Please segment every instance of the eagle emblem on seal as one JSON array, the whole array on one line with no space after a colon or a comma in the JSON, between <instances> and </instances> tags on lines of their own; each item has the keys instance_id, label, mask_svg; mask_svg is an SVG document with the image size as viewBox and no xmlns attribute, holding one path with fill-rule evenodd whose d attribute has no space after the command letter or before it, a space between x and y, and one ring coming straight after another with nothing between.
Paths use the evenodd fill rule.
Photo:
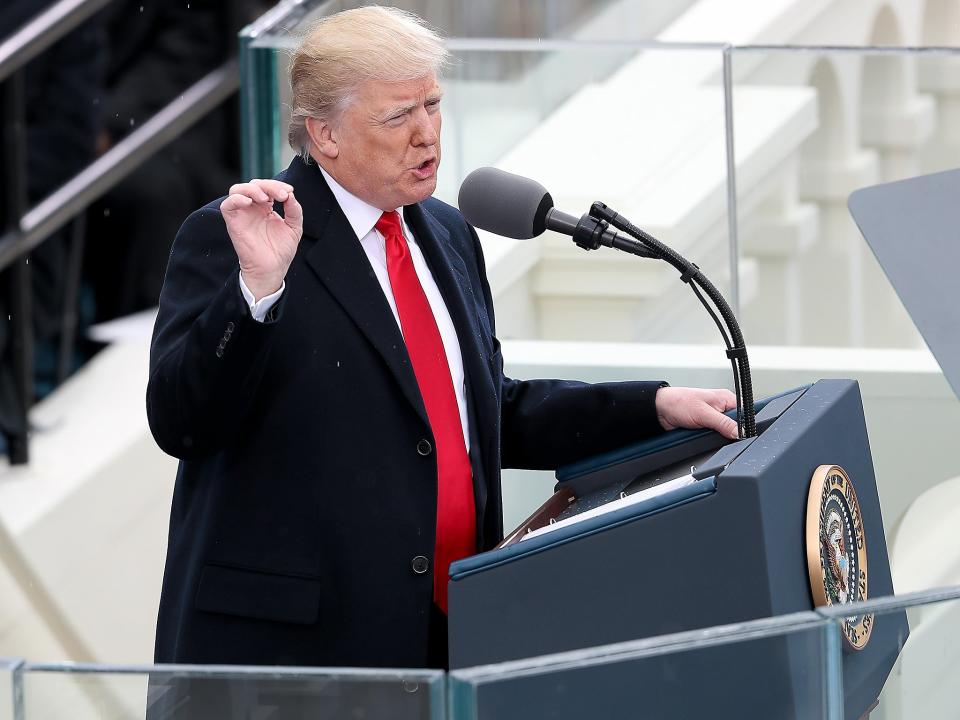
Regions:
<instances>
[{"instance_id":1,"label":"eagle emblem on seal","mask_svg":"<svg viewBox=\"0 0 960 720\"><path fill-rule=\"evenodd\" d=\"M826 531L820 533L821 552L825 557L828 571L825 575L828 594L835 603L847 603L848 591L847 574L850 564L846 555L842 521L837 513L831 513Z\"/></svg>"},{"instance_id":2,"label":"eagle emblem on seal","mask_svg":"<svg viewBox=\"0 0 960 720\"><path fill-rule=\"evenodd\" d=\"M808 573L815 606L844 605L868 599L868 577L866 541L861 511L852 482L844 469L836 465L820 465L813 475L808 495L806 523ZM874 614L860 614L845 618L841 628L848 649L859 650L867 645L874 623Z\"/></svg>"}]
</instances>

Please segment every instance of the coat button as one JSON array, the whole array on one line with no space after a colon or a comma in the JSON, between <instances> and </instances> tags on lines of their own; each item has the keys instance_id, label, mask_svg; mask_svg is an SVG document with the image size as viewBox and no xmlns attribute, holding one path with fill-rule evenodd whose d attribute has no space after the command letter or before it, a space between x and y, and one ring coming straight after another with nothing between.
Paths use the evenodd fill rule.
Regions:
<instances>
[{"instance_id":1,"label":"coat button","mask_svg":"<svg viewBox=\"0 0 960 720\"><path fill-rule=\"evenodd\" d=\"M429 568L429 561L427 557L420 555L413 557L411 564L413 571L418 574L425 574Z\"/></svg>"},{"instance_id":2,"label":"coat button","mask_svg":"<svg viewBox=\"0 0 960 720\"><path fill-rule=\"evenodd\" d=\"M432 446L429 441L425 439L421 439L417 445L417 452L422 456L426 456L430 454L432 450Z\"/></svg>"}]
</instances>

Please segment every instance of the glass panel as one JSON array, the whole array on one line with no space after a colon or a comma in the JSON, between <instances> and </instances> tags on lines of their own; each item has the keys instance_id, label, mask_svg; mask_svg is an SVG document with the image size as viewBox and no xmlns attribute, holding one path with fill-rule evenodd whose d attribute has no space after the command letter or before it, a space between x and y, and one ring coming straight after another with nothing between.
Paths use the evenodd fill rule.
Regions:
<instances>
[{"instance_id":1,"label":"glass panel","mask_svg":"<svg viewBox=\"0 0 960 720\"><path fill-rule=\"evenodd\" d=\"M456 718L509 720L533 717L568 718L647 718L739 717L776 718L840 717L828 701L836 692L838 650L834 641L834 629L809 612L793 615L532 659L450 672L451 710Z\"/></svg>"},{"instance_id":2,"label":"glass panel","mask_svg":"<svg viewBox=\"0 0 960 720\"><path fill-rule=\"evenodd\" d=\"M463 177L478 167L491 165L535 179L546 187L558 208L579 218L596 200L602 201L696 263L722 292L729 295L729 258L722 51L718 48L659 47L558 42L548 47L523 40L510 46L450 40L454 60L443 82L443 152L436 197L455 205ZM674 269L663 263L631 258L606 248L587 255L567 238L549 232L542 240L523 243L481 233L494 300L509 303L510 311L498 314L498 335L502 338L628 342L719 342L718 331ZM272 139L284 167L295 154L284 142L290 98L262 97L260 102L279 104L279 120ZM288 57L283 53L276 58L277 88L287 88Z\"/></svg>"},{"instance_id":3,"label":"glass panel","mask_svg":"<svg viewBox=\"0 0 960 720\"><path fill-rule=\"evenodd\" d=\"M694 0L675 0L670 3L658 3L647 0L531 0L519 3L508 0L493 0L483 3L440 0L405 0L392 4L422 16L455 46L457 41L488 38L529 40L560 39L594 43L631 43L649 41L686 42L697 35L700 25L681 22ZM244 102L244 155L246 176L272 175L285 165L291 155L285 151L285 118L270 114L267 109L287 108L286 54L317 18L367 3L341 0L308 0L292 6L279 6L241 32L241 62ZM501 60L493 59L478 68L497 74L505 69ZM269 76L272 70L277 70L276 80Z\"/></svg>"},{"instance_id":4,"label":"glass panel","mask_svg":"<svg viewBox=\"0 0 960 720\"><path fill-rule=\"evenodd\" d=\"M842 653L848 717L855 717L853 703L870 707L876 701L869 720L898 720L912 718L935 720L957 717L958 700L957 693L960 686L960 646L956 641L960 634L960 587L907 595L860 604L855 612L849 606L825 608L819 612L836 623L841 638L861 619L872 614L872 631L864 649L852 651L845 641Z\"/></svg>"},{"instance_id":5,"label":"glass panel","mask_svg":"<svg viewBox=\"0 0 960 720\"><path fill-rule=\"evenodd\" d=\"M519 3L508 0L490 0L480 3L463 0L398 0L390 5L419 14L446 37L501 38L567 38L583 40L620 41L639 41L652 39L666 31L694 4L693 0L677 0L668 4L651 0L530 0ZM289 36L301 32L320 16L363 5L363 2L344 0L307 0L275 18L263 35L264 42L278 45L289 41ZM682 40L699 40L681 29Z\"/></svg>"},{"instance_id":6,"label":"glass panel","mask_svg":"<svg viewBox=\"0 0 960 720\"><path fill-rule=\"evenodd\" d=\"M904 348L924 347L917 330L846 209L848 195L858 188L960 166L960 140L953 117L956 98L954 87L960 52L894 50L790 48L770 49L738 48L733 51L735 149L737 160L737 211L744 331L751 344Z\"/></svg>"},{"instance_id":7,"label":"glass panel","mask_svg":"<svg viewBox=\"0 0 960 720\"><path fill-rule=\"evenodd\" d=\"M588 212L593 201L601 201L697 263L722 291L728 290L729 264L727 232L723 94L719 82L722 72L722 54L717 50L568 46L549 51L456 50L457 60L446 82L445 159L436 196L455 205L460 183L471 170L489 164L539 181L551 194L556 207L576 217ZM673 269L664 263L633 258L606 248L587 254L565 237L551 232L538 241L519 243L481 232L491 286L498 306L498 334L501 338L629 342L718 342L717 330ZM675 82L663 82L666 68L676 68Z\"/></svg>"},{"instance_id":8,"label":"glass panel","mask_svg":"<svg viewBox=\"0 0 960 720\"><path fill-rule=\"evenodd\" d=\"M186 666L163 666L132 668L112 668L104 666L29 666L24 673L24 720L37 720L69 717L75 720L147 717L151 720L223 720L286 717L346 718L351 717L409 720L441 720L444 716L444 676L440 671L340 670L276 668L241 668Z\"/></svg>"}]
</instances>

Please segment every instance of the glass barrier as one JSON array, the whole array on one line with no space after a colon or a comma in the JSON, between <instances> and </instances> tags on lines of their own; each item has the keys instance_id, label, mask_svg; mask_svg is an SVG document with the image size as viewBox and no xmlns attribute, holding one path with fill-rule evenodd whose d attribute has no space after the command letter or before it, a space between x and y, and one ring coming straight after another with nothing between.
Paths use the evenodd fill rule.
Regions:
<instances>
[{"instance_id":1,"label":"glass barrier","mask_svg":"<svg viewBox=\"0 0 960 720\"><path fill-rule=\"evenodd\" d=\"M19 720L17 710L17 678L16 673L23 661L0 658L0 720Z\"/></svg>"},{"instance_id":2,"label":"glass barrier","mask_svg":"<svg viewBox=\"0 0 960 720\"><path fill-rule=\"evenodd\" d=\"M149 720L242 720L260 718L363 718L385 720L444 720L444 676L441 671L183 666L118 667L68 664L64 665L27 665L22 675L22 715L16 720L42 720L59 718L108 720L145 717Z\"/></svg>"},{"instance_id":3,"label":"glass barrier","mask_svg":"<svg viewBox=\"0 0 960 720\"><path fill-rule=\"evenodd\" d=\"M843 718L838 664L840 653L836 631L830 621L808 612L791 615L716 628L450 672L449 687L451 716L463 720L519 720L531 717L570 718L683 718L708 717L793 718Z\"/></svg>"},{"instance_id":4,"label":"glass barrier","mask_svg":"<svg viewBox=\"0 0 960 720\"><path fill-rule=\"evenodd\" d=\"M461 181L475 168L491 165L535 179L548 188L557 207L579 218L599 199L699 265L722 293L731 294L722 49L718 46L694 47L564 41L471 41L453 37L448 44L455 57L444 77L442 157L435 196L456 206ZM495 298L511 308L497 317L499 338L594 341L689 342L720 343L716 328L672 266L629 257L607 248L587 255L567 238L551 233L526 244L481 232L489 277ZM265 87L283 89L260 103L274 108L276 124L265 127L256 140L271 159L258 175L271 175L287 165L295 155L285 139L290 99L284 97L289 58L280 45L288 36L264 36L252 41L252 53L271 52L272 74Z\"/></svg>"},{"instance_id":5,"label":"glass barrier","mask_svg":"<svg viewBox=\"0 0 960 720\"><path fill-rule=\"evenodd\" d=\"M960 586L875 600L853 606L839 606L818 609L818 614L834 623L837 633L841 637L844 692L848 699L861 687L871 685L882 689L872 704L870 720L905 720L913 718L936 720L957 717L960 682L960 645L955 641L960 635ZM871 644L882 643L883 651L896 660L887 676L873 679L857 665L862 661L861 655L871 651ZM863 650L854 650L846 638L860 619L870 616L872 632Z\"/></svg>"},{"instance_id":6,"label":"glass barrier","mask_svg":"<svg viewBox=\"0 0 960 720\"><path fill-rule=\"evenodd\" d=\"M153 720L300 717L408 720L526 720L531 717L568 718L680 718L701 717L800 718L893 720L955 718L960 677L960 586L728 625L485 666L453 670L447 679L442 671L188 666L25 665L20 661L0 661L0 720L147 718ZM850 628L871 628L869 638L854 650L858 638Z\"/></svg>"},{"instance_id":7,"label":"glass barrier","mask_svg":"<svg viewBox=\"0 0 960 720\"><path fill-rule=\"evenodd\" d=\"M390 4L421 15L445 37L466 40L498 38L527 40L562 39L593 43L640 42L652 40L693 4L693 0L676 0L670 3L659 3L642 0L531 0L519 3L508 0L491 0L482 4L465 0L401 0ZM242 92L249 99L244 104L244 145L245 175L250 177L275 173L274 166L281 165L284 142L275 143L275 135L285 136L285 123L276 113L276 101L287 102L285 53L296 46L299 37L320 17L365 4L357 1L333 0L308 0L293 5L281 4L241 33L244 86ZM473 69L492 81L518 69L498 59ZM269 98L269 106L256 99Z\"/></svg>"},{"instance_id":8,"label":"glass barrier","mask_svg":"<svg viewBox=\"0 0 960 720\"><path fill-rule=\"evenodd\" d=\"M736 166L737 236L741 261L756 264L756 283L742 278L741 308L745 334L753 344L911 348L924 347L915 327L846 208L849 195L856 189L960 166L960 140L953 117L960 51L891 48L740 48L731 49Z\"/></svg>"},{"instance_id":9,"label":"glass barrier","mask_svg":"<svg viewBox=\"0 0 960 720\"><path fill-rule=\"evenodd\" d=\"M511 38L526 39L559 38L593 41L642 41L652 39L693 4L693 0L665 3L646 0L526 0L521 4L507 0L490 0L480 3L463 0L397 0L392 6L418 14L446 37L475 38ZM365 4L354 0L308 0L280 9L282 14L272 16L268 25L263 28L265 38L272 42L289 42L288 35L300 33L316 18ZM681 39L690 41L700 39L689 35Z\"/></svg>"},{"instance_id":10,"label":"glass barrier","mask_svg":"<svg viewBox=\"0 0 960 720\"><path fill-rule=\"evenodd\" d=\"M408 8L423 13L447 35L455 61L446 77L444 151L437 196L454 204L461 179L477 166L493 164L541 179L561 206L578 215L599 198L698 263L737 309L750 345L923 349L922 339L849 215L845 200L855 188L960 166L960 137L954 137L960 49L906 48L882 11L866 41L888 43L886 47L682 45L688 39L711 39L714 34L701 27L699 36L663 23L663 32L626 31L626 36L569 32L538 3L531 3L529 24L510 19L511 35L454 3L449 10L411 1ZM577 261L546 263L512 262L510 278L534 271L525 281L537 298L521 314L532 316L502 329L503 337L587 341L714 342L715 330L665 268L618 272L625 259L609 255L584 267ZM294 155L285 142L288 51L311 19L354 3L303 3L294 15L247 37L249 61L244 83L259 99L251 105L247 153L260 175L276 173ZM595 27L573 5L559 12L584 28ZM578 321L578 314L597 316L600 308L605 322ZM635 12L642 4L618 3L620 11ZM733 166L728 168L727 143L732 143ZM827 37L817 25L810 37ZM530 43L527 27L540 34ZM508 281L494 295L507 294Z\"/></svg>"}]
</instances>

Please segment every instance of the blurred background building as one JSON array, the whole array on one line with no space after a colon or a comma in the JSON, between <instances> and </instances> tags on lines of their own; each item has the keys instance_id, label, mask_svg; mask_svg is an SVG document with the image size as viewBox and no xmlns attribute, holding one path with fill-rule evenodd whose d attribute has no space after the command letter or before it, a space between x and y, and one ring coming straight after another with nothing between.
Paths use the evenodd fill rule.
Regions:
<instances>
[{"instance_id":1,"label":"blurred background building","mask_svg":"<svg viewBox=\"0 0 960 720\"><path fill-rule=\"evenodd\" d=\"M459 183L475 167L493 165L534 178L549 188L558 207L578 216L599 199L696 262L730 299L745 330L758 397L826 377L853 377L861 382L897 593L960 584L960 545L946 541L960 517L960 466L952 450L960 425L960 404L848 214L847 196L860 187L960 166L960 4L953 0L548 0L465 2L423 0L398 3L422 15L448 37L455 61L446 75L440 198L455 204ZM143 410L150 326L171 238L188 211L225 192L234 178L273 175L293 157L285 142L287 53L311 19L353 4L285 0L272 9L250 0L228 3L66 1L10 4L0 11L0 63L6 137L20 137L25 153L5 143L0 333L0 424L13 460L24 459L23 407L29 407L29 463L0 464L0 656L122 663L149 662L176 461L155 448ZM677 385L731 386L729 367L715 328L671 268L602 252L586 254L559 235L518 243L482 233L508 374L604 380L662 377ZM509 471L505 473L505 526L513 527L552 492L551 474ZM949 638L960 625L955 608L913 616L911 641L958 673L958 649L925 638ZM912 692L909 678L895 692Z\"/></svg>"}]
</instances>

